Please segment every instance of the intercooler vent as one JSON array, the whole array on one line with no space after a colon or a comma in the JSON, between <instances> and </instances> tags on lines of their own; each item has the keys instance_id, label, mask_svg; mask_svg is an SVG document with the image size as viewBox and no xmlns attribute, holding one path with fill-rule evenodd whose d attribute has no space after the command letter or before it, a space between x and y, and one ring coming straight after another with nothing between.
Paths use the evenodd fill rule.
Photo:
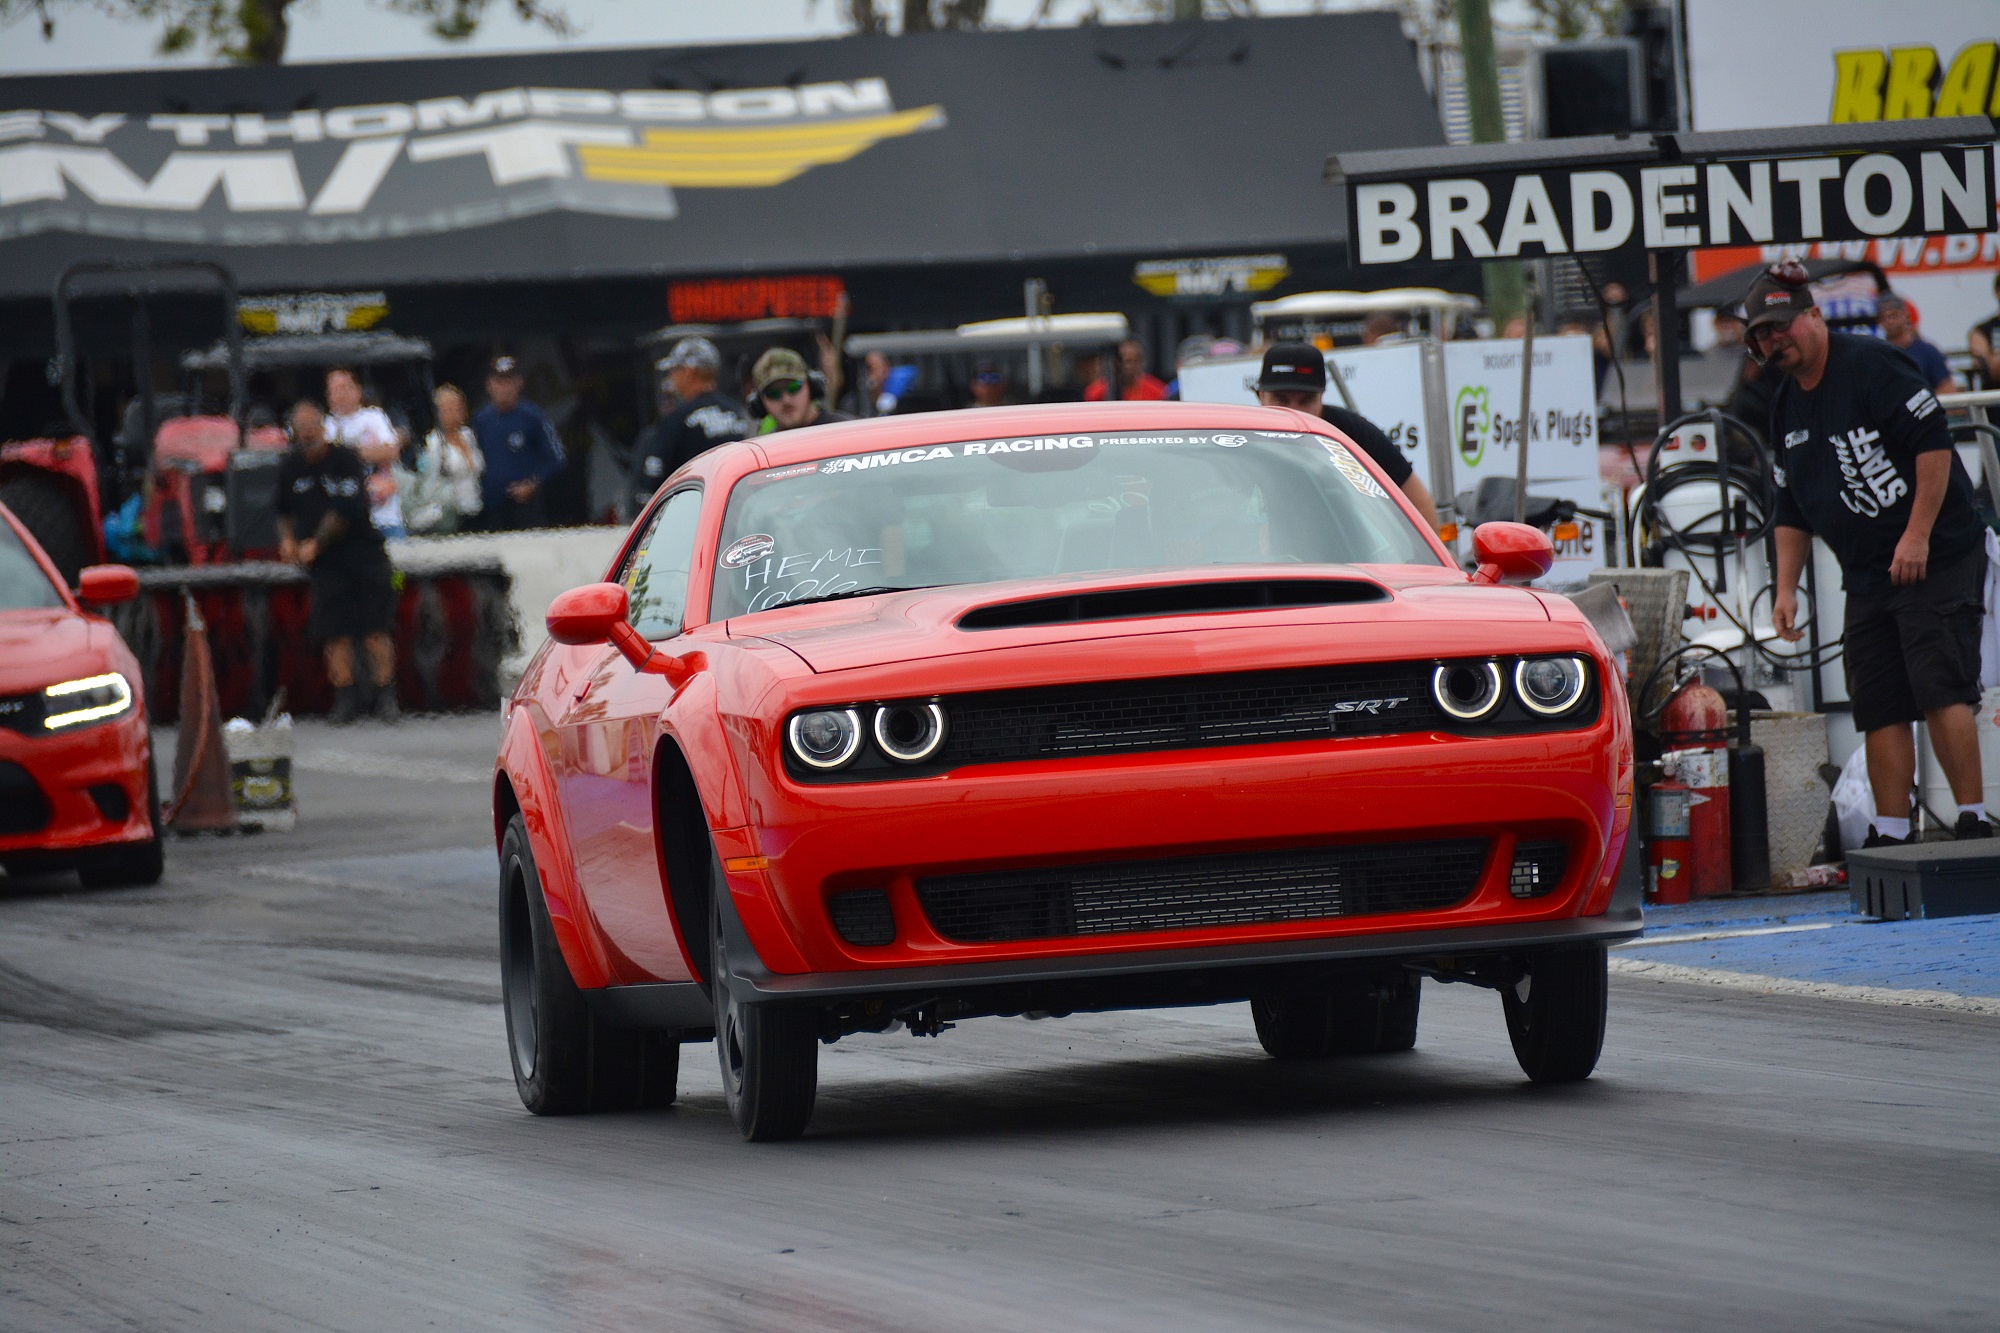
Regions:
<instances>
[{"instance_id":1,"label":"intercooler vent","mask_svg":"<svg viewBox=\"0 0 2000 1333\"><path fill-rule=\"evenodd\" d=\"M1321 606L1389 600L1390 594L1381 585L1354 579L1274 579L1207 582L1096 591L978 607L966 613L957 622L959 629L979 630L1178 615Z\"/></svg>"},{"instance_id":2,"label":"intercooler vent","mask_svg":"<svg viewBox=\"0 0 2000 1333\"><path fill-rule=\"evenodd\" d=\"M919 900L934 929L949 940L977 943L1188 929L1437 910L1454 906L1473 894L1488 856L1488 839L1455 839L1202 856L928 877L917 882Z\"/></svg>"},{"instance_id":3,"label":"intercooler vent","mask_svg":"<svg viewBox=\"0 0 2000 1333\"><path fill-rule=\"evenodd\" d=\"M880 946L893 943L896 936L895 921L887 893L881 889L867 889L833 894L829 905L830 915L836 931L846 943L858 946Z\"/></svg>"}]
</instances>

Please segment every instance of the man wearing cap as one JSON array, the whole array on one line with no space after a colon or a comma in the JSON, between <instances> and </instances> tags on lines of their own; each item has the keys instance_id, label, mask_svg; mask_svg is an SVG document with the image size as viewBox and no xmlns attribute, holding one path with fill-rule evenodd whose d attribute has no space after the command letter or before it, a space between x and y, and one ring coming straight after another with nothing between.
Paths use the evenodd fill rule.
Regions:
<instances>
[{"instance_id":1,"label":"man wearing cap","mask_svg":"<svg viewBox=\"0 0 2000 1333\"><path fill-rule=\"evenodd\" d=\"M722 365L721 353L709 339L696 336L680 339L657 367L670 381L679 403L643 441L643 448L635 452L632 486L635 503L643 508L664 480L689 460L708 449L756 433L741 407L716 388Z\"/></svg>"},{"instance_id":2,"label":"man wearing cap","mask_svg":"<svg viewBox=\"0 0 2000 1333\"><path fill-rule=\"evenodd\" d=\"M516 530L546 526L548 519L543 486L564 469L565 455L559 438L541 408L521 397L523 379L516 358L504 355L493 359L486 384L489 402L473 418L471 426L485 463L482 479L482 526L491 531Z\"/></svg>"},{"instance_id":3,"label":"man wearing cap","mask_svg":"<svg viewBox=\"0 0 2000 1333\"><path fill-rule=\"evenodd\" d=\"M1008 380L1004 369L998 362L987 360L978 362L970 387L970 406L977 408L988 408L1006 405L1009 388Z\"/></svg>"},{"instance_id":4,"label":"man wearing cap","mask_svg":"<svg viewBox=\"0 0 2000 1333\"><path fill-rule=\"evenodd\" d=\"M1427 523L1435 528L1438 520L1434 499L1402 451L1376 425L1356 412L1323 401L1328 379L1324 356L1317 348L1308 343L1286 342L1271 345L1265 352L1256 389L1259 402L1265 406L1288 408L1319 416L1356 443L1399 486Z\"/></svg>"},{"instance_id":5,"label":"man wearing cap","mask_svg":"<svg viewBox=\"0 0 2000 1333\"><path fill-rule=\"evenodd\" d=\"M775 347L763 352L753 367L752 375L756 404L766 412L757 431L760 435L826 423L853 420L848 414L824 407L815 399L809 369L802 356L789 348Z\"/></svg>"},{"instance_id":6,"label":"man wearing cap","mask_svg":"<svg viewBox=\"0 0 2000 1333\"><path fill-rule=\"evenodd\" d=\"M1799 640L1797 588L1815 534L1826 542L1841 566L1846 597L1843 658L1856 729L1863 733L1876 812L1866 846L1907 842L1916 756L1911 724L1923 720L1957 803L1956 836L1989 838L1973 705L1980 699L1980 643L1986 561L1983 529L1973 509L1971 486L1931 387L1911 360L1882 340L1830 332L1814 301L1804 267L1788 262L1759 275L1745 300L1748 348L1763 365L1788 377L1774 391L1770 432L1777 464L1775 629L1787 641Z\"/></svg>"}]
</instances>

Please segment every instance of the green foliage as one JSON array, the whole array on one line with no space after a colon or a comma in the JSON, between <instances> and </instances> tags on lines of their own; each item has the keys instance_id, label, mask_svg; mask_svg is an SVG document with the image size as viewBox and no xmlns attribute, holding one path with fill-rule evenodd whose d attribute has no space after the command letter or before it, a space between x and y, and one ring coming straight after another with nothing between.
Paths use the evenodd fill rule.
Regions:
<instances>
[{"instance_id":1,"label":"green foliage","mask_svg":"<svg viewBox=\"0 0 2000 1333\"><path fill-rule=\"evenodd\" d=\"M852 33L883 36L894 32L960 31L984 28L990 0L836 0L842 20ZM1082 24L1118 21L1187 19L1205 17L1247 17L1257 13L1257 0L1039 0L1027 26ZM819 0L805 0L809 12L817 7Z\"/></svg>"},{"instance_id":2,"label":"green foliage","mask_svg":"<svg viewBox=\"0 0 2000 1333\"><path fill-rule=\"evenodd\" d=\"M1535 27L1561 41L1584 40L1617 34L1622 31L1629 0L1526 0L1527 7L1535 16Z\"/></svg>"},{"instance_id":3,"label":"green foliage","mask_svg":"<svg viewBox=\"0 0 2000 1333\"><path fill-rule=\"evenodd\" d=\"M53 36L59 9L91 8L128 21L160 24L159 53L170 55L199 50L242 64L275 64L283 61L289 36L288 12L298 0L0 0L0 28L33 13L38 18L44 40ZM392 12L426 20L429 33L443 41L465 41L476 32L493 0L370 0ZM503 0L521 20L537 24L558 36L571 36L576 30L560 6L542 0ZM868 0L849 0L857 8Z\"/></svg>"}]
</instances>

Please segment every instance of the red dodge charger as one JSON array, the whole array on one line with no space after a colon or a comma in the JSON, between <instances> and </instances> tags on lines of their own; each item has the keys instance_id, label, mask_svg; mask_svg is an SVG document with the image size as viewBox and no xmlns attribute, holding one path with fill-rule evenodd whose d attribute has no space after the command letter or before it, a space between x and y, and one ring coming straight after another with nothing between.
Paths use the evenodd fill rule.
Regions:
<instances>
[{"instance_id":1,"label":"red dodge charger","mask_svg":"<svg viewBox=\"0 0 2000 1333\"><path fill-rule=\"evenodd\" d=\"M123 565L83 568L77 595L67 591L53 563L11 513L0 505L0 862L10 874L74 868L88 887L154 883L162 873L159 809L138 663L114 627L85 606L130 600L140 591L136 573Z\"/></svg>"},{"instance_id":2,"label":"red dodge charger","mask_svg":"<svg viewBox=\"0 0 2000 1333\"><path fill-rule=\"evenodd\" d=\"M1178 404L1109 404L945 413L815 427L704 453L661 487L601 583L569 591L549 609L549 636L509 702L494 786L504 1004L519 1095L538 1114L663 1104L674 1096L680 1042L715 1039L730 1112L749 1139L795 1137L811 1118L819 1043L860 1032L937 1033L958 1019L1247 1000L1266 1051L1282 1060L1403 1050L1414 1044L1423 977L1499 990L1519 1063L1537 1081L1587 1077L1603 1042L1607 943L1639 933L1639 903L1613 897L1629 816L1633 752L1620 678L1600 639L1568 600L1520 586L1549 568L1547 538L1511 523L1481 528L1469 576L1360 450L1322 421L1283 410Z\"/></svg>"}]
</instances>

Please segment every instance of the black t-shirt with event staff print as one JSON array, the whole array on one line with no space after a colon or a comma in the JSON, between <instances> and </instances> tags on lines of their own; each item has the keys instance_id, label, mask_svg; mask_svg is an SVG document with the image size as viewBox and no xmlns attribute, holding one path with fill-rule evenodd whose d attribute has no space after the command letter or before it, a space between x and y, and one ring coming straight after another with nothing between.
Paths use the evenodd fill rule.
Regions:
<instances>
[{"instance_id":1,"label":"black t-shirt with event staff print","mask_svg":"<svg viewBox=\"0 0 2000 1333\"><path fill-rule=\"evenodd\" d=\"M1880 592L1892 587L1889 572L1895 549L1908 525L1915 492L1917 455L1953 447L1943 410L1914 364L1884 340L1832 333L1826 367L1817 388L1809 392L1787 377L1773 400L1770 438L1777 444L1777 524L1812 531L1827 542L1842 566L1844 587L1858 593ZM1953 449L1947 491L1932 529L1929 560L1932 571L1984 545L1969 477Z\"/></svg>"}]
</instances>

